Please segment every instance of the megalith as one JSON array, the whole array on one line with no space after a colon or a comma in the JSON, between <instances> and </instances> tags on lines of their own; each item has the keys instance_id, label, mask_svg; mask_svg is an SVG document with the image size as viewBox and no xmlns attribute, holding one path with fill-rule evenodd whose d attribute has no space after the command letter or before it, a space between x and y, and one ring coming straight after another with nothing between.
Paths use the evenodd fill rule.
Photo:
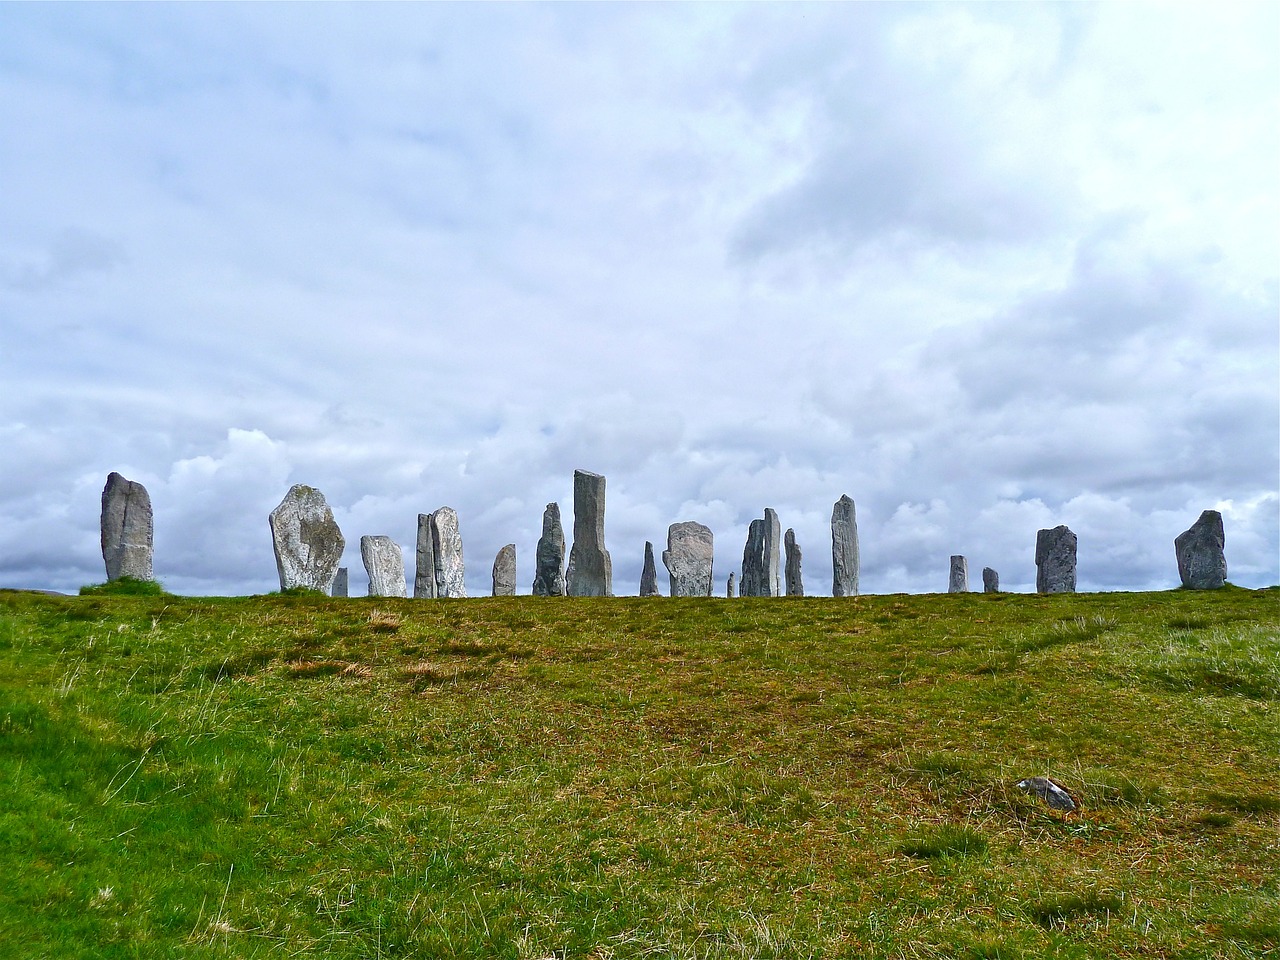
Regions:
<instances>
[{"instance_id":1,"label":"megalith","mask_svg":"<svg viewBox=\"0 0 1280 960\"><path fill-rule=\"evenodd\" d=\"M654 560L653 546L650 541L646 541L642 571L639 590L639 597L651 597L660 596L660 591L657 583L656 566Z\"/></svg>"},{"instance_id":2,"label":"megalith","mask_svg":"<svg viewBox=\"0 0 1280 960\"><path fill-rule=\"evenodd\" d=\"M961 593L968 592L968 580L967 561L966 557L954 554L950 558L950 567L948 593Z\"/></svg>"},{"instance_id":3,"label":"megalith","mask_svg":"<svg viewBox=\"0 0 1280 960\"><path fill-rule=\"evenodd\" d=\"M670 597L709 597L712 591L713 573L714 539L711 529L694 520L670 524L667 541L667 549L663 551L662 559L669 574Z\"/></svg>"},{"instance_id":4,"label":"megalith","mask_svg":"<svg viewBox=\"0 0 1280 960\"><path fill-rule=\"evenodd\" d=\"M110 472L101 496L100 534L101 548L109 581L124 577L148 581L153 579L153 512L148 492L141 483L128 480L116 472Z\"/></svg>"},{"instance_id":5,"label":"megalith","mask_svg":"<svg viewBox=\"0 0 1280 960\"><path fill-rule=\"evenodd\" d=\"M1076 592L1076 578L1077 536L1066 526L1060 525L1054 528L1038 530L1035 557L1037 568L1037 592L1045 594Z\"/></svg>"},{"instance_id":6,"label":"megalith","mask_svg":"<svg viewBox=\"0 0 1280 960\"><path fill-rule=\"evenodd\" d=\"M436 598L465 598L467 594L465 585L463 547L457 513L453 508L445 506L440 508L431 514L430 525L435 578Z\"/></svg>"},{"instance_id":7,"label":"megalith","mask_svg":"<svg viewBox=\"0 0 1280 960\"><path fill-rule=\"evenodd\" d=\"M999 577L997 571L989 567L984 567L982 572L984 593L999 593Z\"/></svg>"},{"instance_id":8,"label":"megalith","mask_svg":"<svg viewBox=\"0 0 1280 960\"><path fill-rule=\"evenodd\" d=\"M1222 516L1219 511L1205 509L1194 524L1175 539L1175 550L1181 584L1184 588L1201 590L1222 588L1225 584L1227 572L1224 550L1225 538Z\"/></svg>"},{"instance_id":9,"label":"megalith","mask_svg":"<svg viewBox=\"0 0 1280 960\"><path fill-rule=\"evenodd\" d=\"M781 530L776 511L766 507L764 518L753 520L750 525L744 554L740 587L741 597L772 597L780 595L779 565Z\"/></svg>"},{"instance_id":10,"label":"megalith","mask_svg":"<svg viewBox=\"0 0 1280 960\"><path fill-rule=\"evenodd\" d=\"M297 588L303 588L329 593L345 547L345 541L322 492L309 486L299 484L292 486L282 501L269 516L276 562L282 591Z\"/></svg>"},{"instance_id":11,"label":"megalith","mask_svg":"<svg viewBox=\"0 0 1280 960\"><path fill-rule=\"evenodd\" d=\"M834 504L831 521L833 576L832 596L837 597L857 596L859 592L860 559L855 505L853 500L845 494Z\"/></svg>"},{"instance_id":12,"label":"megalith","mask_svg":"<svg viewBox=\"0 0 1280 960\"><path fill-rule=\"evenodd\" d=\"M726 588L726 597L731 599L736 597L736 573L730 572L727 579Z\"/></svg>"},{"instance_id":13,"label":"megalith","mask_svg":"<svg viewBox=\"0 0 1280 960\"><path fill-rule=\"evenodd\" d=\"M330 595L336 598L347 598L349 595L349 575L348 568L344 567L339 567L336 574L331 588Z\"/></svg>"},{"instance_id":14,"label":"megalith","mask_svg":"<svg viewBox=\"0 0 1280 960\"><path fill-rule=\"evenodd\" d=\"M360 542L361 555L369 579L368 596L406 598L406 585L402 552L400 547L390 536L362 536Z\"/></svg>"},{"instance_id":15,"label":"megalith","mask_svg":"<svg viewBox=\"0 0 1280 960\"><path fill-rule=\"evenodd\" d=\"M787 596L804 596L801 567L802 561L802 550L796 542L794 528L788 528L784 537L785 559L785 579Z\"/></svg>"},{"instance_id":16,"label":"megalith","mask_svg":"<svg viewBox=\"0 0 1280 960\"><path fill-rule=\"evenodd\" d=\"M613 596L611 558L605 546L604 529L605 503L605 477L588 471L574 470L574 534L566 577L566 591L569 596L582 597L608 597Z\"/></svg>"},{"instance_id":17,"label":"megalith","mask_svg":"<svg viewBox=\"0 0 1280 960\"><path fill-rule=\"evenodd\" d=\"M431 526L432 514L418 514L415 568L414 597L420 599L433 599L437 597L434 549Z\"/></svg>"},{"instance_id":18,"label":"megalith","mask_svg":"<svg viewBox=\"0 0 1280 960\"><path fill-rule=\"evenodd\" d=\"M507 544L500 549L495 558L492 573L492 593L493 597L504 596L514 596L516 588L516 548L514 544Z\"/></svg>"},{"instance_id":19,"label":"megalith","mask_svg":"<svg viewBox=\"0 0 1280 960\"><path fill-rule=\"evenodd\" d=\"M535 576L531 592L536 596L564 596L566 591L564 574L565 558L565 542L558 503L553 502L546 505L543 516L542 533L537 545L535 559Z\"/></svg>"}]
</instances>

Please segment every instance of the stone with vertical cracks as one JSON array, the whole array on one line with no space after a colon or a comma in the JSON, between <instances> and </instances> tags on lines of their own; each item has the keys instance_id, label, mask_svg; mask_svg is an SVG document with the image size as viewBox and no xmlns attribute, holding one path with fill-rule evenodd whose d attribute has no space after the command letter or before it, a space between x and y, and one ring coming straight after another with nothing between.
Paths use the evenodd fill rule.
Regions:
<instances>
[{"instance_id":1,"label":"stone with vertical cracks","mask_svg":"<svg viewBox=\"0 0 1280 960\"><path fill-rule=\"evenodd\" d=\"M435 575L435 589L437 598L467 598L465 585L463 547L458 517L454 509L446 506L438 509L430 515L431 540Z\"/></svg>"},{"instance_id":2,"label":"stone with vertical cracks","mask_svg":"<svg viewBox=\"0 0 1280 960\"><path fill-rule=\"evenodd\" d=\"M855 505L853 500L845 494L834 504L831 520L833 574L832 596L837 597L857 596L859 592L860 559Z\"/></svg>"},{"instance_id":3,"label":"stone with vertical cracks","mask_svg":"<svg viewBox=\"0 0 1280 960\"><path fill-rule=\"evenodd\" d=\"M1000 592L999 585L999 577L997 571L989 567L984 567L982 573L984 593L992 594Z\"/></svg>"},{"instance_id":4,"label":"stone with vertical cracks","mask_svg":"<svg viewBox=\"0 0 1280 960\"><path fill-rule=\"evenodd\" d=\"M336 598L347 598L349 595L349 577L348 568L344 567L339 567L336 574L331 588L330 595Z\"/></svg>"},{"instance_id":5,"label":"stone with vertical cracks","mask_svg":"<svg viewBox=\"0 0 1280 960\"><path fill-rule=\"evenodd\" d=\"M611 558L605 546L604 530L605 508L605 477L588 471L574 470L574 540L570 551L565 590L570 597L608 597L613 596Z\"/></svg>"},{"instance_id":6,"label":"stone with vertical cracks","mask_svg":"<svg viewBox=\"0 0 1280 960\"><path fill-rule=\"evenodd\" d=\"M1225 536L1221 513L1214 510L1205 510L1194 524L1175 539L1175 550L1181 584L1184 588L1201 590L1222 588L1225 584L1227 572L1224 550Z\"/></svg>"},{"instance_id":7,"label":"stone with vertical cracks","mask_svg":"<svg viewBox=\"0 0 1280 960\"><path fill-rule=\"evenodd\" d=\"M504 596L514 596L516 588L516 548L514 544L506 544L496 555L492 572L492 593L493 597Z\"/></svg>"},{"instance_id":8,"label":"stone with vertical cracks","mask_svg":"<svg viewBox=\"0 0 1280 960\"><path fill-rule=\"evenodd\" d=\"M418 514L415 569L414 597L420 599L433 599L437 597L434 551L431 528L431 514Z\"/></svg>"},{"instance_id":9,"label":"stone with vertical cracks","mask_svg":"<svg viewBox=\"0 0 1280 960\"><path fill-rule=\"evenodd\" d=\"M268 515L281 590L301 588L329 593L345 547L345 540L322 493L314 488L300 484L292 486L280 504Z\"/></svg>"},{"instance_id":10,"label":"stone with vertical cracks","mask_svg":"<svg viewBox=\"0 0 1280 960\"><path fill-rule=\"evenodd\" d=\"M108 476L101 498L100 540L108 581L124 577L148 581L153 579L153 512L148 492L141 483L128 480L118 473L112 472Z\"/></svg>"},{"instance_id":11,"label":"stone with vertical cracks","mask_svg":"<svg viewBox=\"0 0 1280 960\"><path fill-rule=\"evenodd\" d=\"M400 547L390 536L361 536L360 545L361 555L369 580L368 595L375 597L393 597L402 598L407 596L402 552Z\"/></svg>"},{"instance_id":12,"label":"stone with vertical cracks","mask_svg":"<svg viewBox=\"0 0 1280 960\"><path fill-rule=\"evenodd\" d=\"M693 520L671 524L668 532L667 549L663 551L662 559L669 574L670 597L707 597L711 596L713 577L714 539L711 529Z\"/></svg>"},{"instance_id":13,"label":"stone with vertical cracks","mask_svg":"<svg viewBox=\"0 0 1280 960\"><path fill-rule=\"evenodd\" d=\"M639 591L639 597L653 597L660 596L660 591L657 582L656 567L654 559L653 546L650 541L646 541Z\"/></svg>"},{"instance_id":14,"label":"stone with vertical cracks","mask_svg":"<svg viewBox=\"0 0 1280 960\"><path fill-rule=\"evenodd\" d=\"M802 563L802 550L796 542L793 528L788 528L784 536L785 558L785 579L787 596L804 596L801 567Z\"/></svg>"},{"instance_id":15,"label":"stone with vertical cracks","mask_svg":"<svg viewBox=\"0 0 1280 960\"><path fill-rule=\"evenodd\" d=\"M1066 525L1060 525L1054 528L1039 530L1037 534L1035 560L1037 567L1037 592L1041 594L1072 593L1076 590L1077 537Z\"/></svg>"},{"instance_id":16,"label":"stone with vertical cracks","mask_svg":"<svg viewBox=\"0 0 1280 960\"><path fill-rule=\"evenodd\" d=\"M960 555L951 555L950 560L950 565L948 593L961 593L968 592L968 580L967 559Z\"/></svg>"},{"instance_id":17,"label":"stone with vertical cracks","mask_svg":"<svg viewBox=\"0 0 1280 960\"><path fill-rule=\"evenodd\" d=\"M546 505L543 517L542 533L537 545L535 559L535 577L531 592L536 596L564 596L566 591L564 574L565 558L565 542L558 503L553 502Z\"/></svg>"},{"instance_id":18,"label":"stone with vertical cracks","mask_svg":"<svg viewBox=\"0 0 1280 960\"><path fill-rule=\"evenodd\" d=\"M742 597L771 597L780 595L779 570L779 559L781 530L776 511L766 507L764 518L753 520L749 527L747 542L744 551L740 591Z\"/></svg>"}]
</instances>

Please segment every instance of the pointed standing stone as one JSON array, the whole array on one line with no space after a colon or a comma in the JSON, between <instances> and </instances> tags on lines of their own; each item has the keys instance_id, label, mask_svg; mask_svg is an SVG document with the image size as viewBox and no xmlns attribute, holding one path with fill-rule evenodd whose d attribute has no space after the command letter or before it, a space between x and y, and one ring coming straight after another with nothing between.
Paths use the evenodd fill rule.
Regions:
<instances>
[{"instance_id":1,"label":"pointed standing stone","mask_svg":"<svg viewBox=\"0 0 1280 960\"><path fill-rule=\"evenodd\" d=\"M1175 539L1175 550L1181 583L1184 588L1201 590L1222 588L1225 584L1227 572L1224 550L1225 536L1221 512L1205 509L1194 524Z\"/></svg>"},{"instance_id":2,"label":"pointed standing stone","mask_svg":"<svg viewBox=\"0 0 1280 960\"><path fill-rule=\"evenodd\" d=\"M280 504L268 515L281 589L303 588L329 593L345 547L345 541L321 492L311 487L299 484L292 486Z\"/></svg>"},{"instance_id":3,"label":"pointed standing stone","mask_svg":"<svg viewBox=\"0 0 1280 960\"><path fill-rule=\"evenodd\" d=\"M445 506L430 514L431 541L434 563L436 597L441 598L467 598L464 571L463 546L457 513L453 508Z\"/></svg>"},{"instance_id":4,"label":"pointed standing stone","mask_svg":"<svg viewBox=\"0 0 1280 960\"><path fill-rule=\"evenodd\" d=\"M360 542L361 554L369 579L368 596L406 598L406 587L401 547L389 536L362 536Z\"/></svg>"},{"instance_id":5,"label":"pointed standing stone","mask_svg":"<svg viewBox=\"0 0 1280 960\"><path fill-rule=\"evenodd\" d=\"M1077 537L1066 525L1060 525L1054 528L1038 530L1035 557L1037 568L1037 592L1045 594L1062 593L1074 593L1076 588Z\"/></svg>"},{"instance_id":6,"label":"pointed standing stone","mask_svg":"<svg viewBox=\"0 0 1280 960\"><path fill-rule=\"evenodd\" d=\"M846 597L857 596L859 592L860 559L855 505L853 500L845 494L834 504L831 521L832 542L833 580L832 592L834 597Z\"/></svg>"},{"instance_id":7,"label":"pointed standing stone","mask_svg":"<svg viewBox=\"0 0 1280 960\"><path fill-rule=\"evenodd\" d=\"M711 530L703 524L691 520L670 525L667 540L668 546L661 556L669 574L671 597L707 597L711 595L713 578L714 537Z\"/></svg>"},{"instance_id":8,"label":"pointed standing stone","mask_svg":"<svg viewBox=\"0 0 1280 960\"><path fill-rule=\"evenodd\" d=\"M984 592L990 594L1000 592L999 587L999 577L997 571L989 567L984 567L982 572Z\"/></svg>"},{"instance_id":9,"label":"pointed standing stone","mask_svg":"<svg viewBox=\"0 0 1280 960\"><path fill-rule=\"evenodd\" d=\"M570 553L566 582L566 591L569 596L586 597L608 597L613 596L611 558L605 546L604 529L605 501L605 477L588 471L574 470L574 538Z\"/></svg>"},{"instance_id":10,"label":"pointed standing stone","mask_svg":"<svg viewBox=\"0 0 1280 960\"><path fill-rule=\"evenodd\" d=\"M950 559L950 569L948 593L961 593L968 592L967 560L964 556L952 555Z\"/></svg>"},{"instance_id":11,"label":"pointed standing stone","mask_svg":"<svg viewBox=\"0 0 1280 960\"><path fill-rule=\"evenodd\" d=\"M347 598L349 595L349 579L348 568L344 567L339 567L335 576L331 590L331 596L335 598Z\"/></svg>"},{"instance_id":12,"label":"pointed standing stone","mask_svg":"<svg viewBox=\"0 0 1280 960\"><path fill-rule=\"evenodd\" d=\"M433 599L437 596L434 552L431 529L431 514L418 514L416 549L416 563L414 587L414 598L422 598Z\"/></svg>"},{"instance_id":13,"label":"pointed standing stone","mask_svg":"<svg viewBox=\"0 0 1280 960\"><path fill-rule=\"evenodd\" d=\"M653 546L650 541L646 541L645 546L644 558L640 583L639 596L644 597L655 597L660 595L656 577L656 566L654 561Z\"/></svg>"},{"instance_id":14,"label":"pointed standing stone","mask_svg":"<svg viewBox=\"0 0 1280 960\"><path fill-rule=\"evenodd\" d=\"M514 596L516 585L516 548L514 544L507 544L497 553L492 570L492 593L493 597L504 596Z\"/></svg>"},{"instance_id":15,"label":"pointed standing stone","mask_svg":"<svg viewBox=\"0 0 1280 960\"><path fill-rule=\"evenodd\" d=\"M785 555L786 596L804 596L801 567L802 563L802 550L796 542L793 528L788 528L784 537Z\"/></svg>"},{"instance_id":16,"label":"pointed standing stone","mask_svg":"<svg viewBox=\"0 0 1280 960\"><path fill-rule=\"evenodd\" d=\"M736 597L736 578L735 573L732 572L728 575L726 587L726 597L731 599Z\"/></svg>"},{"instance_id":17,"label":"pointed standing stone","mask_svg":"<svg viewBox=\"0 0 1280 960\"><path fill-rule=\"evenodd\" d=\"M100 539L108 580L124 577L148 581L153 579L153 513L148 492L141 483L128 480L118 473L112 472L108 476L101 498Z\"/></svg>"},{"instance_id":18,"label":"pointed standing stone","mask_svg":"<svg viewBox=\"0 0 1280 960\"><path fill-rule=\"evenodd\" d=\"M532 588L533 596L565 596L564 566L565 560L565 542L558 503L552 502L547 505L544 512L541 537L538 542L535 558L535 577Z\"/></svg>"},{"instance_id":19,"label":"pointed standing stone","mask_svg":"<svg viewBox=\"0 0 1280 960\"><path fill-rule=\"evenodd\" d=\"M781 538L781 530L776 511L766 507L764 519L753 520L750 525L744 554L741 581L741 596L746 597L771 597L780 595L779 568L779 550Z\"/></svg>"}]
</instances>

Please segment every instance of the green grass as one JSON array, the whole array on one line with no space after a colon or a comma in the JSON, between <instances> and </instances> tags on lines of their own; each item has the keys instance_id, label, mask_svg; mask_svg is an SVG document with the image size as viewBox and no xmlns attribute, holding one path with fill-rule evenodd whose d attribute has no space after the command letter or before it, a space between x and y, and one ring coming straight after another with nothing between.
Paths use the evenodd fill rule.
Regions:
<instances>
[{"instance_id":1,"label":"green grass","mask_svg":"<svg viewBox=\"0 0 1280 960\"><path fill-rule=\"evenodd\" d=\"M113 580L109 580L100 584L86 585L79 588L79 596L143 596L156 597L166 595L163 586L156 580L144 580L127 576L123 576Z\"/></svg>"},{"instance_id":2,"label":"green grass","mask_svg":"<svg viewBox=\"0 0 1280 960\"><path fill-rule=\"evenodd\" d=\"M294 595L225 599L100 594L66 597L0 591L0 957L138 957L1231 958L1280 956L1280 591L1225 591L1057 596L882 596L851 599L398 601ZM1030 775L1052 775L1083 804L1064 818L1015 787Z\"/></svg>"}]
</instances>

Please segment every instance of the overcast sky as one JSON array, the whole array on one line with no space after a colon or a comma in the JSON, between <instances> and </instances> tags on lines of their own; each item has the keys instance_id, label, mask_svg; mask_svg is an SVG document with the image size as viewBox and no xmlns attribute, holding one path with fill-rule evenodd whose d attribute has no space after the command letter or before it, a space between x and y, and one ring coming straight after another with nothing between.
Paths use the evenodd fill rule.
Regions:
<instances>
[{"instance_id":1,"label":"overcast sky","mask_svg":"<svg viewBox=\"0 0 1280 960\"><path fill-rule=\"evenodd\" d=\"M359 536L386 533L403 545L411 580L417 514L450 504L460 515L471 595L488 595L494 553L516 543L520 592L528 593L544 504L558 500L571 533L574 468L608 476L606 535L618 594L636 594L645 539L661 552L669 523L697 519L715 532L717 593L741 561L748 522L772 506L803 547L806 592L831 593L830 510L842 493L857 501L864 593L945 591L950 554L966 554L974 588L990 565L1008 590L1033 590L1035 531L1065 522L1078 534L1081 590L1161 589L1178 584L1172 539L1209 507L1224 513L1229 580L1252 587L1280 581L1279 9L1276 4L164 5L1 4L0 26L0 586L71 590L106 577L98 542L100 491L112 469L148 486L155 509L155 575L178 594L246 594L278 589L266 516L295 482L323 490L346 537L353 594L365 591Z\"/></svg>"}]
</instances>

